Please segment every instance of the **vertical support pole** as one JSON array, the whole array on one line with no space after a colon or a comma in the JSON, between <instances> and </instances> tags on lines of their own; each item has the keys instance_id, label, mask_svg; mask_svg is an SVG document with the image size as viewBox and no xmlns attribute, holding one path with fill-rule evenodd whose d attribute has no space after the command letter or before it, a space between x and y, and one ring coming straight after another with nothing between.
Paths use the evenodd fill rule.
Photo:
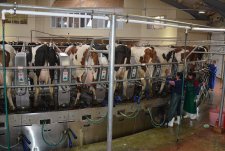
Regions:
<instances>
[{"instance_id":1,"label":"vertical support pole","mask_svg":"<svg viewBox=\"0 0 225 151\"><path fill-rule=\"evenodd\" d=\"M222 62L221 75L221 85L223 80L224 80L223 75L224 77L224 55L220 55L222 56ZM222 86L223 88L223 85Z\"/></svg>"},{"instance_id":2,"label":"vertical support pole","mask_svg":"<svg viewBox=\"0 0 225 151\"><path fill-rule=\"evenodd\" d=\"M185 54L184 57L185 55L184 64L183 76L182 81L182 93L181 97L180 110L180 118L181 116L183 111L184 97L184 84L185 76L187 71L186 71L187 69L186 58ZM188 35L188 29L186 29L185 32L185 39L184 50L185 48L184 53L186 54L187 39ZM180 126L182 122L181 121L177 128L177 134L176 132L177 136L176 134L177 140L178 143L179 139Z\"/></svg>"},{"instance_id":3,"label":"vertical support pole","mask_svg":"<svg viewBox=\"0 0 225 151\"><path fill-rule=\"evenodd\" d=\"M5 121L7 133L6 135L7 139L6 138L7 142L7 147L8 151L10 151L10 134L9 127L8 112L8 107L7 94L6 79L6 68L5 53L5 19L2 18L2 42L3 40L2 44L3 52L2 58L3 62L3 72L4 88L4 96L5 112Z\"/></svg>"},{"instance_id":4,"label":"vertical support pole","mask_svg":"<svg viewBox=\"0 0 225 151\"><path fill-rule=\"evenodd\" d=\"M222 125L222 120L223 116L222 118L223 112L224 103L224 99L225 93L224 95L225 91L225 72L224 74L225 70L225 64L224 67L223 72L224 70L223 75L223 79L222 92L222 96L220 104L219 119L219 126L221 129ZM223 56L224 58L224 55Z\"/></svg>"},{"instance_id":5,"label":"vertical support pole","mask_svg":"<svg viewBox=\"0 0 225 151\"><path fill-rule=\"evenodd\" d=\"M32 29L30 32L31 36L30 34L31 38L31 42L30 40L31 44L32 42L33 33L32 35L33 31Z\"/></svg>"},{"instance_id":6,"label":"vertical support pole","mask_svg":"<svg viewBox=\"0 0 225 151\"><path fill-rule=\"evenodd\" d=\"M108 101L108 119L107 136L107 151L111 151L112 149L112 137L113 119L113 109L114 91L114 72L115 48L115 44L116 26L116 17L117 16L113 15L111 17L111 23L110 40L110 58L109 75L109 84Z\"/></svg>"}]
</instances>

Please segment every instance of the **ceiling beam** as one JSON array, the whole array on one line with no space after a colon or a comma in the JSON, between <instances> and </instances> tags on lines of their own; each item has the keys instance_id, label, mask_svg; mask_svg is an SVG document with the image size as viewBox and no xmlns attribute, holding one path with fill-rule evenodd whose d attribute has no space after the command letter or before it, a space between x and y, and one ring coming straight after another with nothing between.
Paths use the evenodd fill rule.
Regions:
<instances>
[{"instance_id":1,"label":"ceiling beam","mask_svg":"<svg viewBox=\"0 0 225 151\"><path fill-rule=\"evenodd\" d=\"M203 0L204 3L213 8L213 9L224 17L225 17L225 11L224 13L225 7L225 3L221 1L217 0Z\"/></svg>"},{"instance_id":2,"label":"ceiling beam","mask_svg":"<svg viewBox=\"0 0 225 151\"><path fill-rule=\"evenodd\" d=\"M202 20L208 20L209 18L209 17L203 14L199 14L197 11L191 10L190 9L190 8L186 6L181 3L179 3L175 0L160 0L163 2L173 6L186 12L193 16L195 19Z\"/></svg>"}]
</instances>

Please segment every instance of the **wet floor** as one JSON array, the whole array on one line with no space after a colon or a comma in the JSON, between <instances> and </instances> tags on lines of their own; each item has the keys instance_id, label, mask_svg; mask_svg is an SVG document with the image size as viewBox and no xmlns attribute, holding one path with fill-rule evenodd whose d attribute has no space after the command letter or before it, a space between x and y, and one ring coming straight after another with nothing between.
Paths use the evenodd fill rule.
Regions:
<instances>
[{"instance_id":1,"label":"wet floor","mask_svg":"<svg viewBox=\"0 0 225 151\"><path fill-rule=\"evenodd\" d=\"M206 101L202 103L200 107L198 119L196 120L192 120L186 119L182 120L182 123L179 132L179 138L178 135L178 128L176 124L173 128L165 128L167 127L151 129L143 132L128 136L120 138L114 139L112 145L112 150L115 151L225 151L225 134L220 134L214 132L212 127L208 128L203 128L204 124L209 124L209 109L217 107L221 100L221 96L222 86L218 80L216 88L214 91L214 96L213 103ZM106 151L106 142L96 143L97 144L86 145L82 147L76 147L69 150L78 151Z\"/></svg>"}]
</instances>

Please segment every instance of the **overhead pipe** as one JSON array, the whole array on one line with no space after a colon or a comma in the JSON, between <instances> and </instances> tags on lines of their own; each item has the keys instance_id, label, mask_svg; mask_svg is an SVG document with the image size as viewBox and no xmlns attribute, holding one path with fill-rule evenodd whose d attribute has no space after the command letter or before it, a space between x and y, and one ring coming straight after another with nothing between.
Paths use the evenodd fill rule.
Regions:
<instances>
[{"instance_id":1,"label":"overhead pipe","mask_svg":"<svg viewBox=\"0 0 225 151\"><path fill-rule=\"evenodd\" d=\"M6 20L5 19L5 13L16 14L34 15L43 16L49 16L62 17L66 17L81 18L89 18L98 19L109 20L109 17L105 16L88 15L74 14L62 13L50 12L46 12L32 11L16 10L11 9L9 10L4 10L3 8L2 13L2 19Z\"/></svg>"},{"instance_id":2,"label":"overhead pipe","mask_svg":"<svg viewBox=\"0 0 225 151\"><path fill-rule=\"evenodd\" d=\"M120 22L135 23L144 24L157 25L169 27L178 28L187 29L191 29L191 27L187 26L178 25L172 24L162 23L158 22L146 21L140 20L126 19L120 18L122 19L118 19L116 20Z\"/></svg>"},{"instance_id":3,"label":"overhead pipe","mask_svg":"<svg viewBox=\"0 0 225 151\"><path fill-rule=\"evenodd\" d=\"M16 10L12 10L14 9L7 10L3 9L2 12L2 19L5 20L5 15L6 13L15 14L21 14L32 15L47 16L64 17L84 18L89 18L98 19L109 20L109 17L107 16L103 16L87 15L73 14L63 13L45 12L32 11ZM225 29L209 28L203 28L197 27L185 26L172 24L148 21L139 20L135 20L127 18L128 19L120 18L116 20L120 22L126 22L135 23L144 24L159 25L169 27L177 28L188 29L196 31L206 31L210 32L221 31L225 32Z\"/></svg>"},{"instance_id":4,"label":"overhead pipe","mask_svg":"<svg viewBox=\"0 0 225 151\"><path fill-rule=\"evenodd\" d=\"M43 6L25 5L12 4L6 3L2 3L1 2L0 7L20 8L25 9L35 9L39 10L56 11L60 11L68 13L71 12L77 12L77 13L81 12L85 12L91 14L99 14L110 15L114 14L117 16L127 17L128 16L135 19L149 19L157 21L161 21L171 23L186 25L190 26L207 27L209 27L208 26L196 24L184 22L171 20L167 19L157 19L153 17L142 16L136 15L127 15L116 13L116 15L114 12L98 11L91 9L93 10L87 9L68 9L56 7L47 7Z\"/></svg>"},{"instance_id":5,"label":"overhead pipe","mask_svg":"<svg viewBox=\"0 0 225 151\"><path fill-rule=\"evenodd\" d=\"M197 31L210 32L225 32L225 29L223 28L202 28L198 27L194 27L190 30Z\"/></svg>"}]
</instances>

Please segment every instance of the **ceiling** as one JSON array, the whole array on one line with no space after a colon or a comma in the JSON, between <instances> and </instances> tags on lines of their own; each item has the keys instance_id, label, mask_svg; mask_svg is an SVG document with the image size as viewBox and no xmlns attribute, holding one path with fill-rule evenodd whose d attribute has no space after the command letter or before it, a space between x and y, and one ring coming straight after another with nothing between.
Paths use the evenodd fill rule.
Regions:
<instances>
[{"instance_id":1,"label":"ceiling","mask_svg":"<svg viewBox=\"0 0 225 151\"><path fill-rule=\"evenodd\" d=\"M223 17L225 17L225 0L161 0L161 1L173 6L188 13L194 17L195 19L200 20L209 20L211 16L217 13L218 13ZM200 14L199 11L203 11L205 12L204 14Z\"/></svg>"}]
</instances>

